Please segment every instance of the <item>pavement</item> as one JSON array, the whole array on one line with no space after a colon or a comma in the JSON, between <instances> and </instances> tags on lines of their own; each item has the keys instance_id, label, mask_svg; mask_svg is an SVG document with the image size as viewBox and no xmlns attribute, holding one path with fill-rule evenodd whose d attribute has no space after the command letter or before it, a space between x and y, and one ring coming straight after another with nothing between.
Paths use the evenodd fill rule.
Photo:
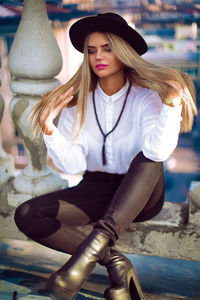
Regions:
<instances>
[{"instance_id":1,"label":"pavement","mask_svg":"<svg viewBox=\"0 0 200 300\"><path fill-rule=\"evenodd\" d=\"M41 292L47 279L51 273L59 269L68 259L69 255L55 251L31 241L14 240L6 239L0 239L0 300L50 300L51 298ZM171 300L186 299L195 300L200 299L200 262L193 262L173 260L163 258L134 255L127 255L133 264L138 275L146 300ZM97 266L85 286L80 292L76 299L79 300L94 299L99 300L104 299L103 292L108 286L108 279L105 269L101 266Z\"/></svg>"}]
</instances>

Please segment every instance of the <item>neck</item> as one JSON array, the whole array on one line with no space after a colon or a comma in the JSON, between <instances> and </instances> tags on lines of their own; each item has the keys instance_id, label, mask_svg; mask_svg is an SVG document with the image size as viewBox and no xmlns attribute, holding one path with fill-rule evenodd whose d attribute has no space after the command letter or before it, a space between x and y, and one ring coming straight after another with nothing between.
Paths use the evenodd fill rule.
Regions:
<instances>
[{"instance_id":1,"label":"neck","mask_svg":"<svg viewBox=\"0 0 200 300\"><path fill-rule=\"evenodd\" d=\"M106 94L109 96L110 96L116 93L125 85L126 81L125 77L117 79L109 78L99 78L99 84L101 88L104 92Z\"/></svg>"}]
</instances>

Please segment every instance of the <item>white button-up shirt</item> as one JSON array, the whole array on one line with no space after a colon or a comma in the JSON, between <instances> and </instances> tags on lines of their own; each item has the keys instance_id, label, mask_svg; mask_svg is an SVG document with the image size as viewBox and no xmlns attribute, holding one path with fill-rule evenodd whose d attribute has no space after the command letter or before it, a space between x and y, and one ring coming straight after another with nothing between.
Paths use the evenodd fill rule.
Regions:
<instances>
[{"instance_id":1,"label":"white button-up shirt","mask_svg":"<svg viewBox=\"0 0 200 300\"><path fill-rule=\"evenodd\" d=\"M134 157L141 151L148 158L155 161L165 161L171 154L177 145L180 128L182 106L172 107L162 104L161 100L157 92L134 85L132 85L129 93L124 111L117 127L106 139L106 152L107 164L103 166L102 159L102 154L103 136L97 124L94 112L92 93L89 93L86 117L79 137L74 141L73 129L76 107L66 108L62 111L57 128L55 127L52 135L43 135L48 152L55 165L64 173L73 174L85 171L100 171L104 172L122 174L126 173ZM114 95L108 96L98 85L95 91L95 100L99 122L104 133L109 132L115 125L121 111L130 82L126 82L125 86Z\"/></svg>"}]
</instances>

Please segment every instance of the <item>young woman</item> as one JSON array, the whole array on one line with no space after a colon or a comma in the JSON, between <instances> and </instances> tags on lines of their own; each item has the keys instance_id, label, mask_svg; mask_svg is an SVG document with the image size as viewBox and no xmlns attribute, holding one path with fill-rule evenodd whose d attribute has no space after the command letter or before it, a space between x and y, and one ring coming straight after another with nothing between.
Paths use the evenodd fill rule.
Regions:
<instances>
[{"instance_id":1,"label":"young woman","mask_svg":"<svg viewBox=\"0 0 200 300\"><path fill-rule=\"evenodd\" d=\"M194 86L186 74L154 65L141 58L148 48L143 38L118 15L113 13L106 13L78 20L70 29L70 39L75 48L84 54L83 62L78 71L68 83L43 96L41 101L36 105L32 116L42 131L49 155L60 170L66 173L75 173L84 172L83 179L77 186L37 197L22 204L16 209L15 220L20 230L30 238L46 246L72 255L68 262L59 270L50 277L48 284L53 299L74 299L94 268L97 262L106 267L109 275L110 286L105 292L105 298L111 300L145 299L131 263L124 255L114 249L115 242L131 223L150 219L160 212L164 201L164 184L163 163L175 149L180 131L188 131L192 128L193 118L196 111ZM88 236L77 228L80 225L93 224L93 230ZM57 128L53 122L61 111Z\"/></svg>"}]
</instances>

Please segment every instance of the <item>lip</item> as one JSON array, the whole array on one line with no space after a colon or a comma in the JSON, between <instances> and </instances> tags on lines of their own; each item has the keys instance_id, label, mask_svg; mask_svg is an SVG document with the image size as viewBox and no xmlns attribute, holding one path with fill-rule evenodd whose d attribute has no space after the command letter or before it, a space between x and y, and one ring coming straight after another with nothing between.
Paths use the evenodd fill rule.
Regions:
<instances>
[{"instance_id":1,"label":"lip","mask_svg":"<svg viewBox=\"0 0 200 300\"><path fill-rule=\"evenodd\" d=\"M105 68L106 67L108 66L105 64L97 64L95 67L99 70L101 70Z\"/></svg>"}]
</instances>

